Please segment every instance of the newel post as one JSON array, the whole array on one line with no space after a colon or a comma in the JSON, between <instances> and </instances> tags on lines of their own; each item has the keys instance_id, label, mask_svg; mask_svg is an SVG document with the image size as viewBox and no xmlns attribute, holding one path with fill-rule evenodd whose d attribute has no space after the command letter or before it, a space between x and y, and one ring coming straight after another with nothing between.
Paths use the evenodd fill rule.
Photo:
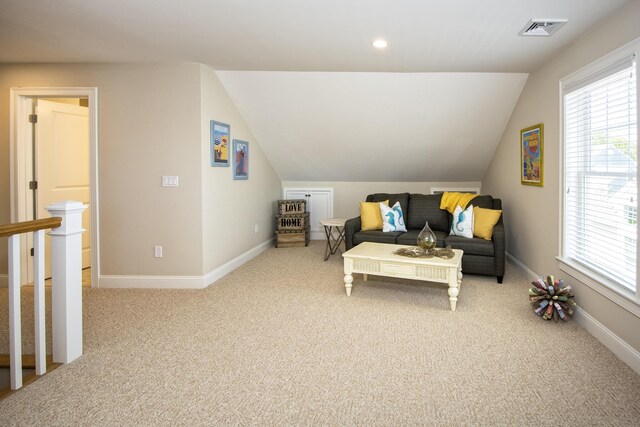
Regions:
<instances>
[{"instance_id":1,"label":"newel post","mask_svg":"<svg viewBox=\"0 0 640 427\"><path fill-rule=\"evenodd\" d=\"M63 201L54 203L46 208L52 217L62 217L61 226L52 230L49 234L51 238L52 278L52 337L53 363L69 363L83 354L82 298L82 234L84 230L82 226L82 212L87 208L81 202L69 201Z\"/></svg>"}]
</instances>

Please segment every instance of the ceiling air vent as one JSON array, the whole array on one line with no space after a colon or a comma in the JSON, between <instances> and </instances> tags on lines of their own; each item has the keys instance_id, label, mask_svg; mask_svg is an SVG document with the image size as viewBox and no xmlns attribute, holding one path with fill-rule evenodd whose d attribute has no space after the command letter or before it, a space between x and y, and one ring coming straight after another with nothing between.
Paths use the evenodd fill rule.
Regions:
<instances>
[{"instance_id":1,"label":"ceiling air vent","mask_svg":"<svg viewBox=\"0 0 640 427\"><path fill-rule=\"evenodd\" d=\"M569 20L566 19L531 19L525 26L518 34L521 36L550 36L558 30L562 26Z\"/></svg>"}]
</instances>

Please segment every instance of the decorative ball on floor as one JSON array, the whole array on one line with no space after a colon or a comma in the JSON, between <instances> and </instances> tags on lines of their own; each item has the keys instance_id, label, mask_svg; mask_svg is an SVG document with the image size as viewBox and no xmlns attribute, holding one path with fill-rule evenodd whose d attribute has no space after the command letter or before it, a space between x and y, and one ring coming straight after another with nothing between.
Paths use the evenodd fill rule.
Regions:
<instances>
[{"instance_id":1,"label":"decorative ball on floor","mask_svg":"<svg viewBox=\"0 0 640 427\"><path fill-rule=\"evenodd\" d=\"M553 276L548 276L546 282L541 278L531 282L534 286L529 291L529 299L532 303L536 314L546 320L550 320L553 318L556 322L560 319L565 321L574 314L573 307L576 305L573 299L574 296L570 285L565 286L563 279L555 280Z\"/></svg>"}]
</instances>

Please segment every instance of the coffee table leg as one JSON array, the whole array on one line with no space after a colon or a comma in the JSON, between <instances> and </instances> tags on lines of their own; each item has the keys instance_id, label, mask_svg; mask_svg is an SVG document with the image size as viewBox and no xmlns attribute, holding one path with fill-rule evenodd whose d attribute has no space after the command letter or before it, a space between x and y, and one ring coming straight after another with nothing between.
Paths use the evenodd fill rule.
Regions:
<instances>
[{"instance_id":1,"label":"coffee table leg","mask_svg":"<svg viewBox=\"0 0 640 427\"><path fill-rule=\"evenodd\" d=\"M449 297L451 310L454 311L456 310L457 298L459 291L456 286L450 286L448 290Z\"/></svg>"},{"instance_id":2,"label":"coffee table leg","mask_svg":"<svg viewBox=\"0 0 640 427\"><path fill-rule=\"evenodd\" d=\"M450 303L451 310L454 311L456 310L457 298L460 289L462 277L461 266L454 273L450 279L448 291Z\"/></svg>"},{"instance_id":3,"label":"coffee table leg","mask_svg":"<svg viewBox=\"0 0 640 427\"><path fill-rule=\"evenodd\" d=\"M345 287L346 292L347 296L350 296L351 292L352 284L353 280L353 276L352 275L347 273L344 277Z\"/></svg>"}]
</instances>

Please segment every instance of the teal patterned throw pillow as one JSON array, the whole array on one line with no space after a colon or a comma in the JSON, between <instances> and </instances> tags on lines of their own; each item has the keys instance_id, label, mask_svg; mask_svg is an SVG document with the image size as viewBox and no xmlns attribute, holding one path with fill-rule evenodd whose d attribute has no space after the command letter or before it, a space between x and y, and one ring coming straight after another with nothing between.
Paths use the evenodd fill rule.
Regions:
<instances>
[{"instance_id":1,"label":"teal patterned throw pillow","mask_svg":"<svg viewBox=\"0 0 640 427\"><path fill-rule=\"evenodd\" d=\"M407 231L404 221L403 213L399 202L397 202L391 207L390 207L383 203L380 203L381 214L383 221L383 232L402 231Z\"/></svg>"},{"instance_id":2,"label":"teal patterned throw pillow","mask_svg":"<svg viewBox=\"0 0 640 427\"><path fill-rule=\"evenodd\" d=\"M473 205L470 204L464 211L459 204L454 210L451 228L450 235L463 236L461 237L473 238L474 215L473 214Z\"/></svg>"}]
</instances>

